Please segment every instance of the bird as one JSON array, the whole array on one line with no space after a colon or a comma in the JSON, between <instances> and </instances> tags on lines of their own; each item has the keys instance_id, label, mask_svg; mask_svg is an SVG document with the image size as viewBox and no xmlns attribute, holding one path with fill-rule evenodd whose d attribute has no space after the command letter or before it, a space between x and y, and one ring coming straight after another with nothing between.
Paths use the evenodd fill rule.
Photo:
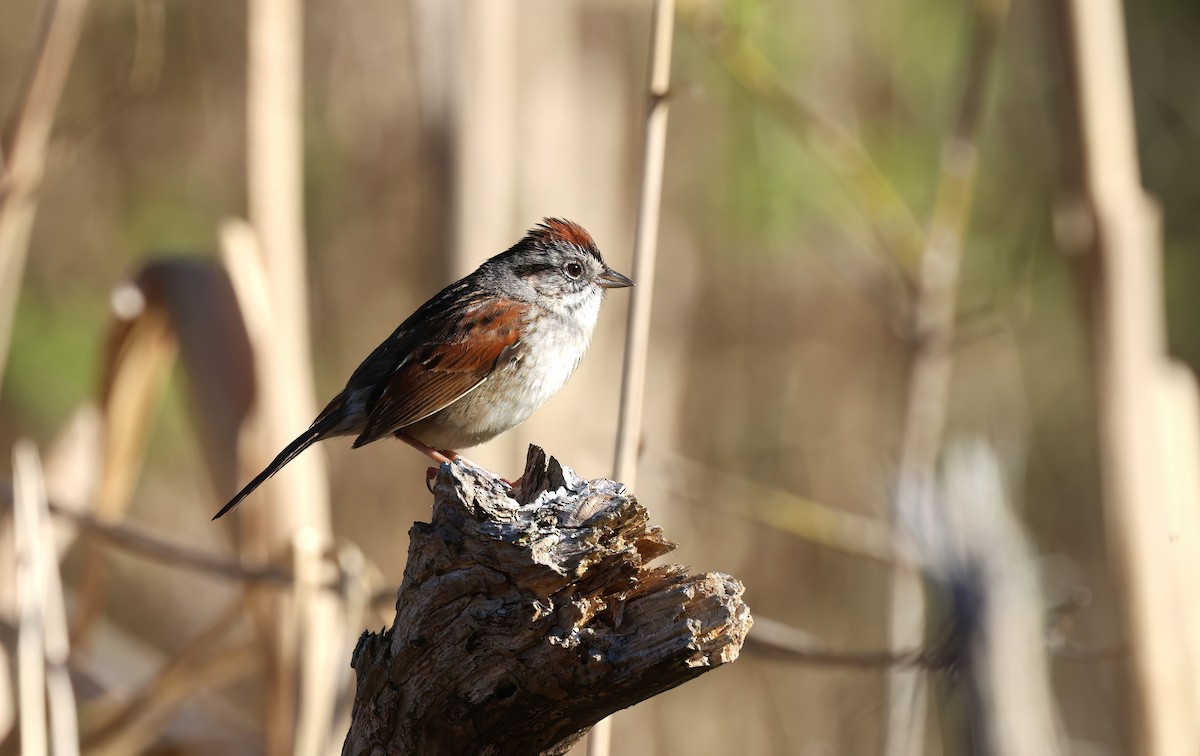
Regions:
<instances>
[{"instance_id":1,"label":"bird","mask_svg":"<svg viewBox=\"0 0 1200 756\"><path fill-rule=\"evenodd\" d=\"M353 449L394 435L441 464L457 458L457 450L479 445L519 425L563 387L587 352L606 290L633 286L635 282L607 265L591 235L574 221L547 217L507 250L485 261L475 271L441 290L413 313L357 367L345 385L307 428L219 510L212 520L222 517L312 444L333 437L354 436Z\"/></svg>"}]
</instances>

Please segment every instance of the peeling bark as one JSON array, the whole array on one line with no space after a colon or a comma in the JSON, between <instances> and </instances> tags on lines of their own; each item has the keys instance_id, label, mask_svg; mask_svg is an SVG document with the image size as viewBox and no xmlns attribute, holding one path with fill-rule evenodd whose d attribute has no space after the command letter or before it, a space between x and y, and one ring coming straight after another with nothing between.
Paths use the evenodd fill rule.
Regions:
<instances>
[{"instance_id":1,"label":"peeling bark","mask_svg":"<svg viewBox=\"0 0 1200 756\"><path fill-rule=\"evenodd\" d=\"M522 482L515 492L492 474L461 462L442 466L437 479L431 524L416 523L411 530L409 556L392 628L363 635L352 656L358 680L352 721L343 754L562 754L599 719L736 659L752 621L739 580L719 573L691 575L680 565L646 566L675 547L649 520L647 512L621 484L607 480L584 481L536 447L531 446Z\"/></svg>"}]
</instances>

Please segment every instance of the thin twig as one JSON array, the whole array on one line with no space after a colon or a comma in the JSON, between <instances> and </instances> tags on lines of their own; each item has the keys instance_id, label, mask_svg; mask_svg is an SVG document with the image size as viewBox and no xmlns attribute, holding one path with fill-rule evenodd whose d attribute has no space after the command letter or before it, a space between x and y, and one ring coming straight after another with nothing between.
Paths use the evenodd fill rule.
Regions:
<instances>
[{"instance_id":1,"label":"thin twig","mask_svg":"<svg viewBox=\"0 0 1200 756\"><path fill-rule=\"evenodd\" d=\"M159 538L124 524L105 523L90 515L70 511L54 505L51 510L54 514L71 520L86 531L90 535L132 554L163 564L240 582L250 585L265 584L287 587L294 583L290 572L276 567L244 565L196 550L178 543Z\"/></svg>"},{"instance_id":2,"label":"thin twig","mask_svg":"<svg viewBox=\"0 0 1200 756\"><path fill-rule=\"evenodd\" d=\"M772 619L756 616L754 627L747 637L746 646L748 650L769 653L787 660L823 666L862 667L934 667L931 654L923 649L916 649L897 651L855 652L832 651L811 634Z\"/></svg>"},{"instance_id":3,"label":"thin twig","mask_svg":"<svg viewBox=\"0 0 1200 756\"><path fill-rule=\"evenodd\" d=\"M256 567L241 565L144 532L127 524L106 522L86 513L78 512L54 502L48 502L51 515L69 520L88 534L110 545L124 550L133 555L163 564L249 584L264 584L286 587L292 586L293 577L289 571L270 566ZM0 497L12 504L13 496L9 486L0 486ZM326 587L333 588L335 584L331 583Z\"/></svg>"},{"instance_id":4,"label":"thin twig","mask_svg":"<svg viewBox=\"0 0 1200 756\"><path fill-rule=\"evenodd\" d=\"M269 587L291 590L296 581L292 572L283 568L268 566L255 567L232 562L153 535L123 523L109 523L51 501L48 505L50 514L69 520L88 535L129 553L161 564L240 582L249 587ZM335 592L341 595L353 594L351 601L363 612L377 610L395 601L396 587L372 591L372 585L379 580L375 568L365 561L359 551L349 544L338 548L338 558L333 562L337 569L336 575L317 584L322 590ZM0 486L0 498L10 505L14 502L11 485Z\"/></svg>"},{"instance_id":5,"label":"thin twig","mask_svg":"<svg viewBox=\"0 0 1200 756\"><path fill-rule=\"evenodd\" d=\"M753 653L766 654L782 660L818 666L872 668L904 668L941 669L947 667L952 658L943 647L934 646L895 651L889 650L867 651L840 651L831 649L812 634L778 621L756 615L754 627L747 637L745 649ZM1098 663L1118 660L1128 655L1128 647L1123 644L1093 648L1084 648L1074 644L1048 644L1048 651L1054 659L1072 663Z\"/></svg>"},{"instance_id":6,"label":"thin twig","mask_svg":"<svg viewBox=\"0 0 1200 756\"><path fill-rule=\"evenodd\" d=\"M897 553L890 525L881 519L858 514L800 496L789 491L728 472L716 470L680 455L660 450L646 452L653 460L653 475L667 477L666 486L673 497L681 497L687 504L709 509L722 515L743 519L784 532L825 548L887 564L903 559L903 554ZM704 491L706 496L690 495L692 490Z\"/></svg>"}]
</instances>

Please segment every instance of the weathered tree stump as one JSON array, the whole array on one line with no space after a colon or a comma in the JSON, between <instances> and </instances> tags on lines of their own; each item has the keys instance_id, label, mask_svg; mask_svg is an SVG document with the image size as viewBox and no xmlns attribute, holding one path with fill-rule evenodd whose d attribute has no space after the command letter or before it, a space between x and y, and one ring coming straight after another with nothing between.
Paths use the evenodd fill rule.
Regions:
<instances>
[{"instance_id":1,"label":"weathered tree stump","mask_svg":"<svg viewBox=\"0 0 1200 756\"><path fill-rule=\"evenodd\" d=\"M363 635L352 656L357 683L352 722L342 754L562 754L599 719L736 659L752 621L739 580L720 573L691 575L680 565L645 566L675 547L650 523L647 512L621 484L607 480L584 481L532 446L521 485L515 493L490 473L463 463L443 465L438 475L431 523L412 526L408 561L392 628Z\"/></svg>"}]
</instances>

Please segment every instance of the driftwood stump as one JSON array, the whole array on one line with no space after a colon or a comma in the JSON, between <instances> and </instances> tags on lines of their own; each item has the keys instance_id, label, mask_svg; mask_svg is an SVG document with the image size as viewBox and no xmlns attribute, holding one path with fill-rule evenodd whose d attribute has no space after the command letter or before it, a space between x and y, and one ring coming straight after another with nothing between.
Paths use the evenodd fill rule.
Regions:
<instances>
[{"instance_id":1,"label":"driftwood stump","mask_svg":"<svg viewBox=\"0 0 1200 756\"><path fill-rule=\"evenodd\" d=\"M352 656L357 682L352 721L342 754L562 754L602 717L678 685L736 657L752 622L740 582L724 574L689 575L681 565L645 566L675 547L649 522L647 512L621 484L605 479L587 482L531 446L522 482L516 491L486 471L461 463L443 465L437 477L431 524L417 523L411 528L409 555L392 628L362 636Z\"/></svg>"}]
</instances>

